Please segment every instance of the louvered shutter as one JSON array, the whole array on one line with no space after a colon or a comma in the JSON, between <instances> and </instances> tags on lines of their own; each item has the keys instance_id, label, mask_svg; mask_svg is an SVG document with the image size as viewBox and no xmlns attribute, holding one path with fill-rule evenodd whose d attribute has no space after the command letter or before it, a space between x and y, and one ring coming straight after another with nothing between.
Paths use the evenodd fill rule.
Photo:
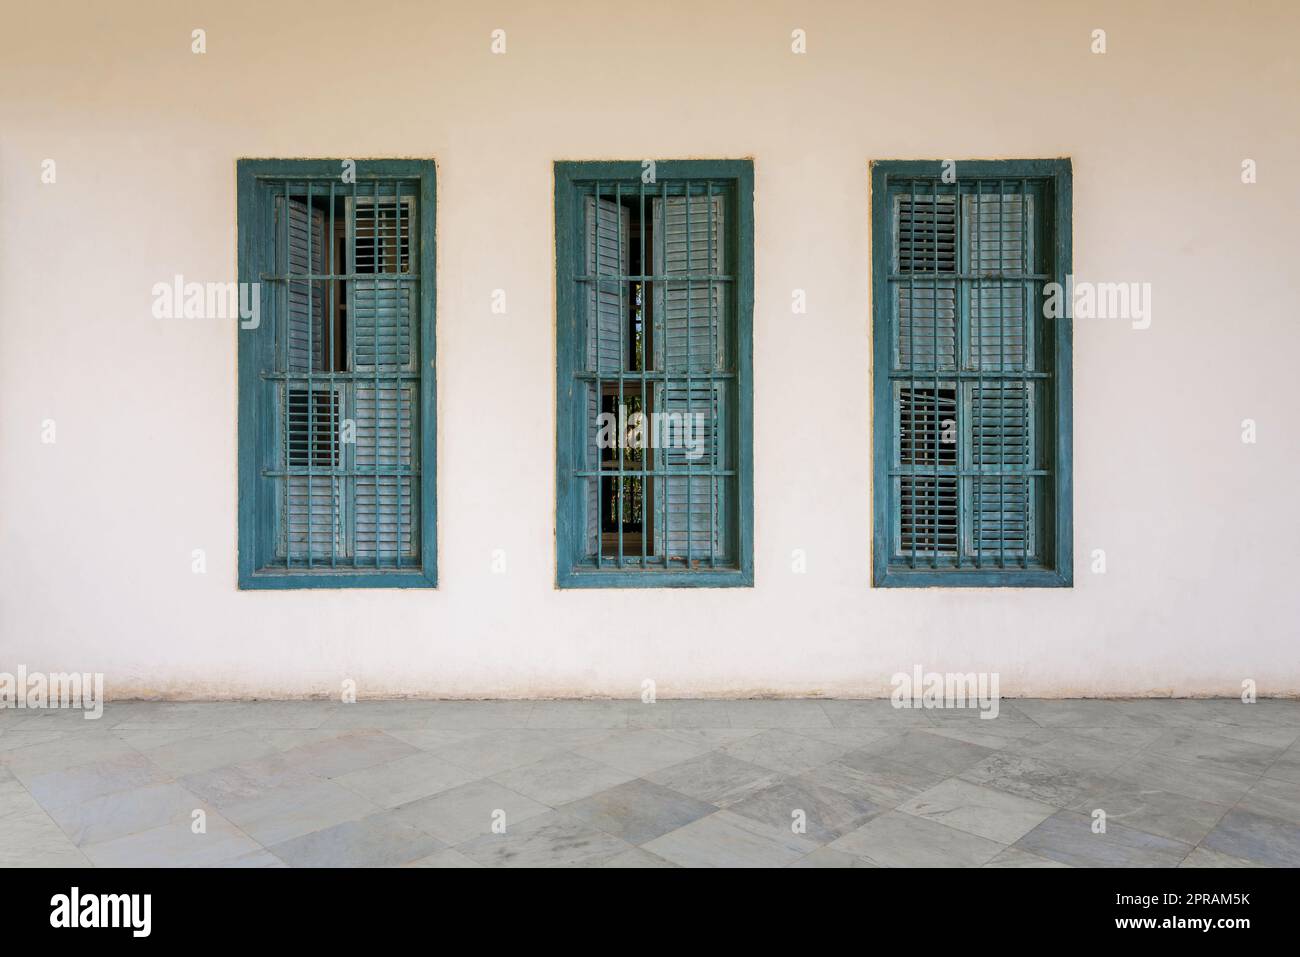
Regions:
<instances>
[{"instance_id":1,"label":"louvered shutter","mask_svg":"<svg viewBox=\"0 0 1300 957\"><path fill-rule=\"evenodd\" d=\"M613 376L627 367L626 357L629 345L625 319L623 294L630 258L628 210L618 203L587 196L584 208L585 225L584 242L586 275L593 277L609 277L588 283L586 307L586 369ZM600 470L602 450L597 447L597 421L601 408L599 382L588 382L585 387L587 408L585 470ZM601 537L601 478L588 478L586 485L586 553L592 557L599 552Z\"/></svg>"},{"instance_id":2,"label":"louvered shutter","mask_svg":"<svg viewBox=\"0 0 1300 957\"><path fill-rule=\"evenodd\" d=\"M897 387L897 424L899 465L916 470L920 474L899 476L897 487L899 506L895 540L901 555L952 556L956 555L959 494L956 470L958 459L957 402L956 391L951 384L934 388L932 384L911 384L904 382Z\"/></svg>"},{"instance_id":3,"label":"louvered shutter","mask_svg":"<svg viewBox=\"0 0 1300 957\"><path fill-rule=\"evenodd\" d=\"M895 446L898 464L919 474L901 474L894 485L897 502L895 534L896 554L903 556L956 556L960 497L957 474L957 395L954 383L937 377L955 372L958 353L957 210L954 196L932 192L897 196L894 205L894 270L901 276L894 289L895 323L894 356L898 368L918 376L896 385Z\"/></svg>"},{"instance_id":4,"label":"louvered shutter","mask_svg":"<svg viewBox=\"0 0 1300 957\"><path fill-rule=\"evenodd\" d=\"M970 302L969 311L968 351L970 367L978 370L1005 371L1025 369L1025 357L1032 352L1032 323L1025 323L1026 295L1024 282L1010 277L1024 273L1026 264L1033 263L1032 230L1026 227L1033 222L1033 197L1016 194L978 194L962 197L963 238L969 270L978 280L967 285Z\"/></svg>"},{"instance_id":5,"label":"louvered shutter","mask_svg":"<svg viewBox=\"0 0 1300 957\"><path fill-rule=\"evenodd\" d=\"M398 468L414 469L413 443L419 427L415 383L401 376L415 371L414 343L418 288L414 281L381 274L409 274L415 223L413 198L405 196L348 197L349 248L354 251L353 272L359 274L349 284L348 313L352 326L352 369L361 375L355 386L355 443L351 448L354 467L355 553L358 565L390 563L415 558L419 547L417 526L418 506L413 475L383 474Z\"/></svg>"},{"instance_id":6,"label":"louvered shutter","mask_svg":"<svg viewBox=\"0 0 1300 957\"><path fill-rule=\"evenodd\" d=\"M957 349L957 302L956 263L957 233L954 196L949 195L896 197L894 246L897 272L913 276L896 284L897 333L896 352L898 368L920 371L955 368Z\"/></svg>"},{"instance_id":7,"label":"louvered shutter","mask_svg":"<svg viewBox=\"0 0 1300 957\"><path fill-rule=\"evenodd\" d=\"M327 382L285 381L278 424L281 435L281 463L291 469L320 469L324 475L288 475L285 480L277 553L292 562L346 554L340 480L331 474L339 452L338 431L343 416L341 394ZM296 375L324 371L327 335L327 297L325 280L306 279L286 281L281 352L285 370ZM283 275L321 276L327 272L326 215L296 200L277 197L276 214L277 266Z\"/></svg>"},{"instance_id":8,"label":"louvered shutter","mask_svg":"<svg viewBox=\"0 0 1300 957\"><path fill-rule=\"evenodd\" d=\"M1003 377L966 383L963 398L964 431L969 466L980 474L968 479L964 494L964 553L978 561L1009 565L1036 557L1035 512L1032 479L1024 473L1033 467L1035 456L1033 382ZM1034 196L994 191L962 197L964 258L975 278L966 285L969 298L968 367L978 372L1017 373L1033 368L1033 321L1034 286L1020 277L1033 273Z\"/></svg>"},{"instance_id":9,"label":"louvered shutter","mask_svg":"<svg viewBox=\"0 0 1300 957\"><path fill-rule=\"evenodd\" d=\"M724 202L720 196L658 197L653 200L653 274L668 277L654 286L653 337L658 367L666 377L656 390L654 410L703 424L693 439L703 453L693 459L680 442L655 450L656 468L674 470L694 467L705 473L697 476L672 475L658 485L656 500L656 554L674 560L728 557L726 480L709 474L710 470L732 468L724 435L729 391L724 382L687 378L691 375L726 370L728 349L726 316L728 288L724 282L709 282L706 276L724 274Z\"/></svg>"}]
</instances>

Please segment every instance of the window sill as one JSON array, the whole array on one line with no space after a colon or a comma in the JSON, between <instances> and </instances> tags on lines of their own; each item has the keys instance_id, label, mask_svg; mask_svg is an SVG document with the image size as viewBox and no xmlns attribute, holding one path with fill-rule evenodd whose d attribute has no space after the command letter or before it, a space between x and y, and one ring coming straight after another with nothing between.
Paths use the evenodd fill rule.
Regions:
<instances>
[{"instance_id":1,"label":"window sill","mask_svg":"<svg viewBox=\"0 0 1300 957\"><path fill-rule=\"evenodd\" d=\"M683 569L628 569L584 567L578 566L557 574L557 587L561 589L606 588L711 588L752 587L754 582L752 572L734 568L689 570Z\"/></svg>"},{"instance_id":2,"label":"window sill","mask_svg":"<svg viewBox=\"0 0 1300 957\"><path fill-rule=\"evenodd\" d=\"M986 568L944 569L889 567L882 571L877 570L873 581L874 587L924 587L947 588L975 587L1004 588L1073 587L1072 574L1064 574L1053 569L1037 568L992 569Z\"/></svg>"},{"instance_id":3,"label":"window sill","mask_svg":"<svg viewBox=\"0 0 1300 957\"><path fill-rule=\"evenodd\" d=\"M436 575L421 568L405 569L347 570L328 569L321 570L265 568L250 574L240 574L239 590L335 589L406 588L437 588Z\"/></svg>"}]
</instances>

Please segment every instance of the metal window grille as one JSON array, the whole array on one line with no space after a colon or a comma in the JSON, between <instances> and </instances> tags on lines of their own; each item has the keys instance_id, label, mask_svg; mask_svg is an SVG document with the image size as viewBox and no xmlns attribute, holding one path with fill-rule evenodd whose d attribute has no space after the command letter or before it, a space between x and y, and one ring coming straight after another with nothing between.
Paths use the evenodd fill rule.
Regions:
<instances>
[{"instance_id":1,"label":"metal window grille","mask_svg":"<svg viewBox=\"0 0 1300 957\"><path fill-rule=\"evenodd\" d=\"M1044 567L1044 516L1049 509L1051 431L1049 417L1038 413L1051 393L1053 357L1041 310L1044 283L1051 281L1048 183L1040 178L962 180L946 185L937 176L891 182L888 277L891 317L893 428L889 490L893 525L891 567L934 569L1007 569Z\"/></svg>"},{"instance_id":2,"label":"metal window grille","mask_svg":"<svg viewBox=\"0 0 1300 957\"><path fill-rule=\"evenodd\" d=\"M733 569L737 567L736 323L733 182L705 179L643 183L637 180L580 183L580 258L574 299L583 332L583 359L575 370L575 395L582 404L584 450L570 479L581 486L584 515L581 566L649 572L667 569ZM612 414L618 423L612 435L600 428L600 413ZM640 443L634 426L636 413L643 415ZM619 410L628 415L629 427L624 429Z\"/></svg>"},{"instance_id":3,"label":"metal window grille","mask_svg":"<svg viewBox=\"0 0 1300 957\"><path fill-rule=\"evenodd\" d=\"M261 375L273 383L276 397L273 452L261 473L274 483L276 524L275 563L294 570L389 569L418 566L420 545L419 387L421 374L418 328L420 286L417 215L419 184L398 179L372 179L345 185L334 178L303 178L274 183L273 235L265 237L274 249L275 273L261 276L271 287L275 363Z\"/></svg>"}]
</instances>

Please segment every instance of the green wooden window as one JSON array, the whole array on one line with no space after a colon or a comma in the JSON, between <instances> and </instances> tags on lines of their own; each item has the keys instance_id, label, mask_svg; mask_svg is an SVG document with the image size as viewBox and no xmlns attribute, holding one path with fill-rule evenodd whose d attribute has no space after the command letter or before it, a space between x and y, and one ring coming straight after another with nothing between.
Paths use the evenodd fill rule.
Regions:
<instances>
[{"instance_id":1,"label":"green wooden window","mask_svg":"<svg viewBox=\"0 0 1300 957\"><path fill-rule=\"evenodd\" d=\"M655 163L556 163L557 335L557 577L560 587L717 586L752 585L751 345L753 284L752 165L749 161L667 161Z\"/></svg>"},{"instance_id":2,"label":"green wooden window","mask_svg":"<svg viewBox=\"0 0 1300 957\"><path fill-rule=\"evenodd\" d=\"M1070 320L1044 317L1045 286L1064 282L1071 268L1071 173L1069 160L958 161L948 177L939 162L882 161L872 165L873 329L874 580L877 585L1067 586L1072 583Z\"/></svg>"},{"instance_id":3,"label":"green wooden window","mask_svg":"<svg viewBox=\"0 0 1300 957\"><path fill-rule=\"evenodd\" d=\"M351 169L338 161L246 160L238 162L240 283L257 284L261 316L255 328L244 322L239 332L239 571L241 588L430 586L436 584L434 328L434 163L427 161L360 161Z\"/></svg>"}]
</instances>

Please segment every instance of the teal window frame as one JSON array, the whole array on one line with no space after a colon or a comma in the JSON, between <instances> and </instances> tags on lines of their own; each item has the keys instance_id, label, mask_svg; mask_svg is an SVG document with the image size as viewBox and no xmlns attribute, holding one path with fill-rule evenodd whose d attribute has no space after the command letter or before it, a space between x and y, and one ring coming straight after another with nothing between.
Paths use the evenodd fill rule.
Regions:
<instances>
[{"instance_id":1,"label":"teal window frame","mask_svg":"<svg viewBox=\"0 0 1300 957\"><path fill-rule=\"evenodd\" d=\"M944 160L879 160L871 163L873 382L873 582L876 587L1072 587L1073 581L1072 458L1072 322L1069 316L1047 319L1041 315L1042 287L1049 281L1065 285L1072 268L1072 167L1069 159L956 161L956 183L943 184ZM1051 357L1045 376L1034 380L1035 395L1042 395L1033 425L1039 464L1046 472L1032 529L1038 538L1036 559L1031 565L990 567L988 558L978 564L962 554L965 547L960 524L956 533L955 565L916 552L913 562L898 557L894 531L902 509L894 490L895 444L899 403L894 384L909 377L894 368L895 300L891 280L895 253L894 196L905 195L911 183L919 184L918 202L931 195L930 190L973 197L977 183L993 180L1025 190L1030 183L1041 197L1034 227L1042 238L1041 255L1051 257L1032 301L1036 304L1043 355ZM956 300L957 347L962 376L973 376L962 352L970 319L960 291ZM957 370L915 373L920 385L955 380ZM968 419L966 392L958 386L958 420ZM958 523L965 521L963 504L958 506Z\"/></svg>"},{"instance_id":2,"label":"teal window frame","mask_svg":"<svg viewBox=\"0 0 1300 957\"><path fill-rule=\"evenodd\" d=\"M753 295L753 163L749 160L667 160L654 163L654 181L642 182L647 167L640 161L561 161L554 164L555 187L557 350L556 540L557 588L744 587L753 586L752 365ZM584 461L586 399L579 390L586 346L585 303L577 279L584 271L584 192L597 183L612 187L619 183L624 196L654 198L664 184L682 181L725 181L730 199L724 228L734 264L735 368L736 395L731 453L736 461L734 516L736 548L734 561L726 567L657 568L620 568L608 558L600 568L584 562L585 506L581 473Z\"/></svg>"},{"instance_id":3,"label":"teal window frame","mask_svg":"<svg viewBox=\"0 0 1300 957\"><path fill-rule=\"evenodd\" d=\"M261 321L256 328L238 328L238 585L243 590L322 588L425 588L437 586L435 297L436 293L436 169L434 160L356 160L355 171L358 194L364 197L367 184L398 180L415 184L419 270L417 334L419 427L411 442L419 448L419 554L408 567L286 567L276 562L276 488L265 472L276 455L272 423L278 404L268 373L274 373L273 283L267 281L275 272L275 188L296 181L335 181L339 197L350 195L353 187L342 180L343 161L318 159L242 159L237 162L238 279L242 283L259 284Z\"/></svg>"}]
</instances>

